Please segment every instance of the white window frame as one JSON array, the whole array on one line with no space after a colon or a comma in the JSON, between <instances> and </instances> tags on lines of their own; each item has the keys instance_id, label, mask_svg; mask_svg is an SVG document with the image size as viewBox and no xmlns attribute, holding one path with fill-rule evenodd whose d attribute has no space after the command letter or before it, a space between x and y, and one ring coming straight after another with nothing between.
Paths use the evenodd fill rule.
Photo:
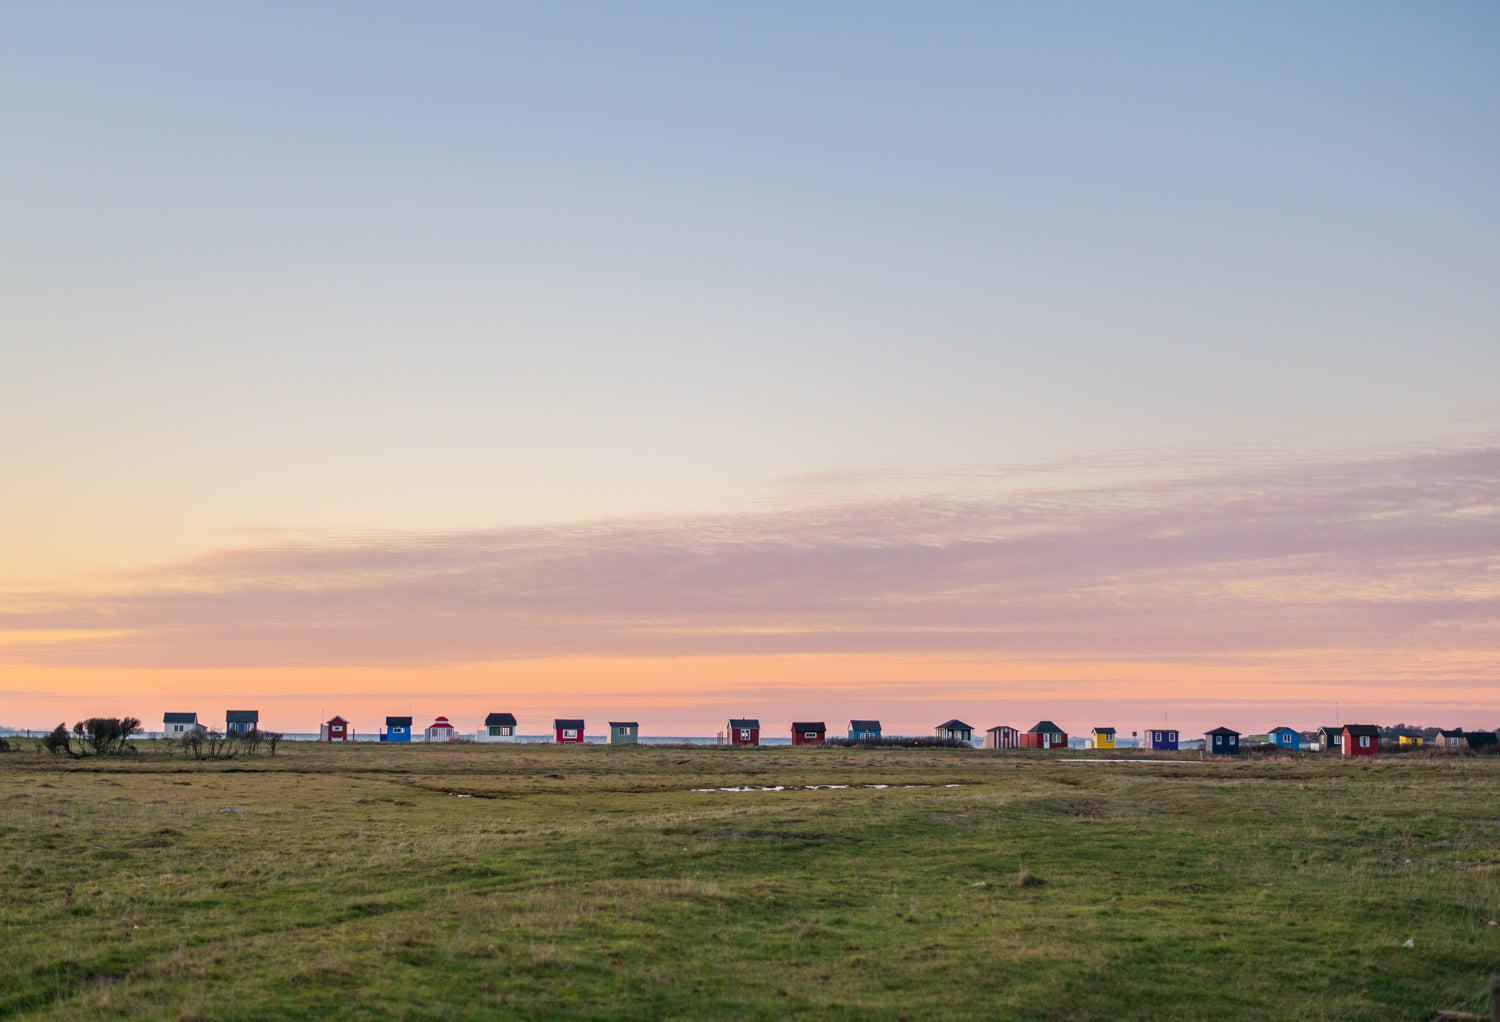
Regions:
<instances>
[{"instance_id":1,"label":"white window frame","mask_svg":"<svg viewBox=\"0 0 1500 1022\"><path fill-rule=\"evenodd\" d=\"M562 729L562 735L564 739L576 739L578 734L577 729Z\"/></svg>"},{"instance_id":2,"label":"white window frame","mask_svg":"<svg viewBox=\"0 0 1500 1022\"><path fill-rule=\"evenodd\" d=\"M747 741L751 740L752 734L752 729L746 728L741 728L739 731L739 739L742 741Z\"/></svg>"}]
</instances>

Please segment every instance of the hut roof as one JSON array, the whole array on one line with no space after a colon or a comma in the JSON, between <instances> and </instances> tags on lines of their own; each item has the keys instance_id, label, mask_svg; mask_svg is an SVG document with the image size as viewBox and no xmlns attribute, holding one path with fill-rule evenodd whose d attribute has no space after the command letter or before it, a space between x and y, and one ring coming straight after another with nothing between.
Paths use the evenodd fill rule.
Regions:
<instances>
[{"instance_id":1,"label":"hut roof","mask_svg":"<svg viewBox=\"0 0 1500 1022\"><path fill-rule=\"evenodd\" d=\"M517 721L514 715L510 713L491 713L486 716L484 723L488 726L515 726Z\"/></svg>"}]
</instances>

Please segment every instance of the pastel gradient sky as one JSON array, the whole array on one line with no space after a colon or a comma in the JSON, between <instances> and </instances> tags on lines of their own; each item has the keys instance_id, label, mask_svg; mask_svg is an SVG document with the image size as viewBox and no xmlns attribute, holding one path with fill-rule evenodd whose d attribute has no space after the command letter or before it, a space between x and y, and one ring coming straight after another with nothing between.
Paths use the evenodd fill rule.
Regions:
<instances>
[{"instance_id":1,"label":"pastel gradient sky","mask_svg":"<svg viewBox=\"0 0 1500 1022\"><path fill-rule=\"evenodd\" d=\"M975 724L1236 727L1248 731L1353 720L1500 725L1500 9L1493 4L487 3L20 3L0 6L0 725L41 727L90 715L259 707L268 727L303 732L336 711L372 732L386 713L446 714L468 729L488 710L514 710L532 732L557 715L639 719L646 734L713 734L729 715L759 715L774 734L795 719L881 717L889 730L920 732L953 715Z\"/></svg>"}]
</instances>

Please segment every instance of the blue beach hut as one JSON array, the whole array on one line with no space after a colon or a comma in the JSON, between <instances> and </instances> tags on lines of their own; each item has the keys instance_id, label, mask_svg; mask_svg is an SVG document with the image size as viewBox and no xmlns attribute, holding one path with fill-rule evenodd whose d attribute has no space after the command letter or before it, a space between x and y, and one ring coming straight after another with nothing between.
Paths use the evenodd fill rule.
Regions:
<instances>
[{"instance_id":1,"label":"blue beach hut","mask_svg":"<svg viewBox=\"0 0 1500 1022\"><path fill-rule=\"evenodd\" d=\"M1269 740L1278 748L1294 751L1298 751L1300 746L1300 739L1299 732L1292 728L1284 726L1280 726L1271 730L1268 734Z\"/></svg>"}]
</instances>

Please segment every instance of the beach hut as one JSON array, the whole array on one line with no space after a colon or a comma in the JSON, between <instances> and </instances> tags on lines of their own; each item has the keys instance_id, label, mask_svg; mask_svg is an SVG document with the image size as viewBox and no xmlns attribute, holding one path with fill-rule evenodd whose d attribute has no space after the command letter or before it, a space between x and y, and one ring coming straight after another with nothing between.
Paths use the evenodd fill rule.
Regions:
<instances>
[{"instance_id":1,"label":"beach hut","mask_svg":"<svg viewBox=\"0 0 1500 1022\"><path fill-rule=\"evenodd\" d=\"M439 716L424 730L424 739L428 742L448 742L454 737L455 729L446 716Z\"/></svg>"},{"instance_id":2,"label":"beach hut","mask_svg":"<svg viewBox=\"0 0 1500 1022\"><path fill-rule=\"evenodd\" d=\"M1464 738L1468 748L1475 751L1500 744L1500 735L1490 731L1473 731L1464 733Z\"/></svg>"},{"instance_id":3,"label":"beach hut","mask_svg":"<svg viewBox=\"0 0 1500 1022\"><path fill-rule=\"evenodd\" d=\"M1299 733L1293 728L1285 726L1279 726L1268 732L1268 740L1278 748L1290 751L1298 751L1300 743Z\"/></svg>"},{"instance_id":4,"label":"beach hut","mask_svg":"<svg viewBox=\"0 0 1500 1022\"><path fill-rule=\"evenodd\" d=\"M1049 720L1041 720L1033 728L1021 735L1022 748L1041 749L1066 748L1068 743L1067 734L1056 724Z\"/></svg>"},{"instance_id":5,"label":"beach hut","mask_svg":"<svg viewBox=\"0 0 1500 1022\"><path fill-rule=\"evenodd\" d=\"M320 725L320 741L350 741L352 736L348 721L337 715Z\"/></svg>"},{"instance_id":6,"label":"beach hut","mask_svg":"<svg viewBox=\"0 0 1500 1022\"><path fill-rule=\"evenodd\" d=\"M1380 730L1377 726L1351 724L1343 727L1341 747L1343 757L1374 756L1378 752L1380 740Z\"/></svg>"},{"instance_id":7,"label":"beach hut","mask_svg":"<svg viewBox=\"0 0 1500 1022\"><path fill-rule=\"evenodd\" d=\"M1439 729L1433 740L1433 745L1444 748L1463 748L1466 744L1463 728L1454 729Z\"/></svg>"},{"instance_id":8,"label":"beach hut","mask_svg":"<svg viewBox=\"0 0 1500 1022\"><path fill-rule=\"evenodd\" d=\"M609 721L610 733L610 744L639 744L639 723L632 721Z\"/></svg>"},{"instance_id":9,"label":"beach hut","mask_svg":"<svg viewBox=\"0 0 1500 1022\"><path fill-rule=\"evenodd\" d=\"M560 719L554 719L555 742L559 744L583 744L585 736L585 721L581 719Z\"/></svg>"},{"instance_id":10,"label":"beach hut","mask_svg":"<svg viewBox=\"0 0 1500 1022\"><path fill-rule=\"evenodd\" d=\"M1019 730L1009 725L998 725L986 730L985 748L992 749L1005 749L1021 747Z\"/></svg>"},{"instance_id":11,"label":"beach hut","mask_svg":"<svg viewBox=\"0 0 1500 1022\"><path fill-rule=\"evenodd\" d=\"M172 738L182 737L192 731L202 731L206 729L197 720L197 712L168 712L164 714L163 732L165 737Z\"/></svg>"},{"instance_id":12,"label":"beach hut","mask_svg":"<svg viewBox=\"0 0 1500 1022\"><path fill-rule=\"evenodd\" d=\"M1094 727L1091 732L1092 749L1114 749L1116 745L1116 730L1111 727Z\"/></svg>"},{"instance_id":13,"label":"beach hut","mask_svg":"<svg viewBox=\"0 0 1500 1022\"><path fill-rule=\"evenodd\" d=\"M853 720L849 722L848 738L852 740L879 739L883 736L880 720Z\"/></svg>"},{"instance_id":14,"label":"beach hut","mask_svg":"<svg viewBox=\"0 0 1500 1022\"><path fill-rule=\"evenodd\" d=\"M1145 732L1145 747L1156 750L1177 751L1180 747L1180 735L1178 730L1163 728L1161 729L1153 729Z\"/></svg>"},{"instance_id":15,"label":"beach hut","mask_svg":"<svg viewBox=\"0 0 1500 1022\"><path fill-rule=\"evenodd\" d=\"M1211 754L1220 755L1237 755L1239 750L1240 732L1221 726L1205 733L1206 747Z\"/></svg>"},{"instance_id":16,"label":"beach hut","mask_svg":"<svg viewBox=\"0 0 1500 1022\"><path fill-rule=\"evenodd\" d=\"M759 746L760 723L759 719L745 718L735 718L728 721L729 744Z\"/></svg>"},{"instance_id":17,"label":"beach hut","mask_svg":"<svg viewBox=\"0 0 1500 1022\"><path fill-rule=\"evenodd\" d=\"M379 737L379 742L402 743L409 743L411 739L413 717L409 716L386 716L385 725L381 730Z\"/></svg>"},{"instance_id":18,"label":"beach hut","mask_svg":"<svg viewBox=\"0 0 1500 1022\"><path fill-rule=\"evenodd\" d=\"M225 735L229 737L242 737L249 732L258 729L258 710L228 710L226 714L226 722Z\"/></svg>"},{"instance_id":19,"label":"beach hut","mask_svg":"<svg viewBox=\"0 0 1500 1022\"><path fill-rule=\"evenodd\" d=\"M1425 744L1426 736L1424 732L1419 731L1412 729L1398 729L1396 735L1399 745L1406 746L1421 746Z\"/></svg>"},{"instance_id":20,"label":"beach hut","mask_svg":"<svg viewBox=\"0 0 1500 1022\"><path fill-rule=\"evenodd\" d=\"M516 718L513 714L504 712L493 712L486 715L483 727L476 736L480 741L495 741L509 739L515 737L517 722Z\"/></svg>"},{"instance_id":21,"label":"beach hut","mask_svg":"<svg viewBox=\"0 0 1500 1022\"><path fill-rule=\"evenodd\" d=\"M936 737L953 741L971 743L973 727L957 719L952 719L944 723L936 726L935 731Z\"/></svg>"},{"instance_id":22,"label":"beach hut","mask_svg":"<svg viewBox=\"0 0 1500 1022\"><path fill-rule=\"evenodd\" d=\"M820 743L825 740L826 727L824 722L795 722L791 723L791 737L793 745L802 745Z\"/></svg>"},{"instance_id":23,"label":"beach hut","mask_svg":"<svg viewBox=\"0 0 1500 1022\"><path fill-rule=\"evenodd\" d=\"M1320 751L1326 752L1339 749L1341 747L1343 727L1339 726L1323 726L1318 729L1318 739Z\"/></svg>"}]
</instances>

